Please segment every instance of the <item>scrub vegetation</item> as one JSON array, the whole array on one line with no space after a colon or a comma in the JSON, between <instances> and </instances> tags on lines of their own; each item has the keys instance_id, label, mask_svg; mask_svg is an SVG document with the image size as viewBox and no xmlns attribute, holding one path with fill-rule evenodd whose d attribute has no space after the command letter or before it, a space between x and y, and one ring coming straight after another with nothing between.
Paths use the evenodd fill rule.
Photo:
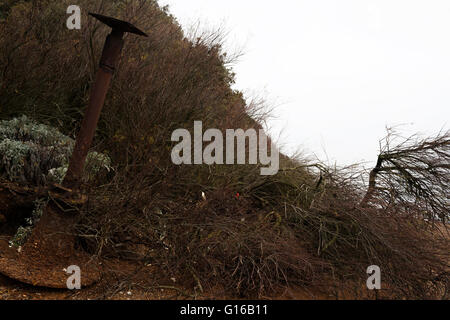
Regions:
<instances>
[{"instance_id":1,"label":"scrub vegetation","mask_svg":"<svg viewBox=\"0 0 450 320\"><path fill-rule=\"evenodd\" d=\"M289 157L281 155L279 173L272 176L261 176L259 165L210 165L176 166L171 161L171 133L178 128L193 129L193 121L202 121L205 128L232 129L263 129L271 108L259 99L245 101L243 93L232 89L235 77L231 66L239 54L227 54L222 47L222 32L197 32L186 36L169 10L152 0L76 1L82 9L82 30L69 30L65 27L67 7L74 3L64 0L42 0L38 1L6 1L0 8L0 120L0 169L3 183L40 187L59 182L64 174L75 136L80 124L108 29L87 16L87 12L96 12L133 22L150 36L146 39L127 35L125 47L103 110L82 188L89 200L79 209L78 237L83 249L100 259L126 261L140 267L110 276L103 297L124 287L153 288L155 280L143 281L136 270L151 265L173 287L193 297L212 290L225 296L253 298L269 296L288 287L317 288L333 295L341 287L352 287L357 293L365 288L368 265L381 266L384 290L390 298L449 298L448 237L449 202L450 134L443 131L435 137L402 139L392 131L381 143L378 165L370 173L356 165L344 168L337 168L301 156Z\"/></svg>"}]
</instances>

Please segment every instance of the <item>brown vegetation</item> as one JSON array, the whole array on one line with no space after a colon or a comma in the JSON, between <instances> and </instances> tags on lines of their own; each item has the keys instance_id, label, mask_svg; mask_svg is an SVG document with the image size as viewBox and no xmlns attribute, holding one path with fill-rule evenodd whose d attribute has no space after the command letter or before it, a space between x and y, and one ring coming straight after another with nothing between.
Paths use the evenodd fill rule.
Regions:
<instances>
[{"instance_id":1,"label":"brown vegetation","mask_svg":"<svg viewBox=\"0 0 450 320\"><path fill-rule=\"evenodd\" d=\"M5 119L24 114L58 128L72 137L79 124L107 30L86 16L88 11L98 12L134 22L149 34L148 40L127 37L122 61L117 72L101 118L94 149L111 157L115 170L101 179L82 186L90 200L81 208L77 228L81 245L89 252L102 258L127 260L143 267L151 264L167 279L175 278L177 284L196 292L220 288L224 294L239 297L259 297L289 286L318 287L331 291L345 283L358 288L365 285L367 266L380 265L391 298L448 298L449 276L447 255L449 246L446 228L436 233L438 223L428 223L423 220L446 222L449 216L448 193L450 145L448 132L434 139L395 145L387 143L371 176L369 189L359 181L366 175L357 166L340 169L301 159L281 158L281 171L276 176L262 177L257 166L175 166L170 162L171 132L178 128L192 128L194 120L202 120L205 126L213 128L261 128L267 110L262 103L246 103L242 94L231 89L234 79L231 68L233 60L222 51L220 33L204 34L187 39L174 19L154 1L132 0L100 1L78 0L83 9L83 27L81 31L70 31L65 28L65 10L71 1L41 0L16 4L0 26L0 118ZM111 286L134 285L136 269L109 276ZM155 285L139 281L141 287Z\"/></svg>"}]
</instances>

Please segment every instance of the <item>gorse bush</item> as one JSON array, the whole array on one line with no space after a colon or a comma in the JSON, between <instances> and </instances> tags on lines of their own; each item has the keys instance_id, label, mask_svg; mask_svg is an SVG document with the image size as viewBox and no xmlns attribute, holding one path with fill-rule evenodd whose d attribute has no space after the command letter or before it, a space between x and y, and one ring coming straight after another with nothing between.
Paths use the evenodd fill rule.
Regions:
<instances>
[{"instance_id":1,"label":"gorse bush","mask_svg":"<svg viewBox=\"0 0 450 320\"><path fill-rule=\"evenodd\" d=\"M0 122L0 173L4 175L8 180L21 183L26 183L34 185L41 185L50 182L60 183L65 175L74 144L72 139L64 135L54 128L46 125L40 124L35 121L23 116L22 117ZM90 152L86 161L87 175L94 176L102 170L110 170L110 160L107 156L94 152Z\"/></svg>"}]
</instances>

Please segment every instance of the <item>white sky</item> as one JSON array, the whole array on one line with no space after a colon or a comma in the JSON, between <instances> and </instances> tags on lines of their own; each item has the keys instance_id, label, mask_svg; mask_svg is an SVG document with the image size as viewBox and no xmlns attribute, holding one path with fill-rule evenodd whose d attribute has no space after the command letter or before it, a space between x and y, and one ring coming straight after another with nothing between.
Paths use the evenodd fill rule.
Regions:
<instances>
[{"instance_id":1,"label":"white sky","mask_svg":"<svg viewBox=\"0 0 450 320\"><path fill-rule=\"evenodd\" d=\"M185 28L200 20L205 27L224 27L229 33L227 45L229 49L243 48L245 54L234 68L237 75L236 88L250 94L262 94L277 105L274 114L277 118L269 123L273 136L283 130L279 141L286 146L285 151L300 148L325 160L343 165L361 161L375 161L379 147L379 140L385 136L387 126L405 124L401 128L404 133L420 132L426 134L436 133L442 128L448 129L450 110L450 0L226 0L159 0L160 5L170 4L170 10Z\"/></svg>"}]
</instances>

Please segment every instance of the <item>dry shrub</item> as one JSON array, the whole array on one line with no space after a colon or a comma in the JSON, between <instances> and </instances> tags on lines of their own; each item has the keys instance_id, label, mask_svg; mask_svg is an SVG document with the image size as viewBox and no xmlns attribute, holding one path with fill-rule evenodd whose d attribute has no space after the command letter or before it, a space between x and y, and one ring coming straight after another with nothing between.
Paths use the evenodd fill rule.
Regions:
<instances>
[{"instance_id":1,"label":"dry shrub","mask_svg":"<svg viewBox=\"0 0 450 320\"><path fill-rule=\"evenodd\" d=\"M186 171L174 182L171 176L162 181L152 184L138 178L127 178L122 183L114 182L90 194L91 198L79 227L80 233L88 247L105 257L118 257L141 261L159 267L168 278L175 278L187 285L201 291L219 287L228 295L241 296L260 296L288 285L304 285L318 282L318 275L327 268L327 263L319 260L308 249L308 245L285 223L284 216L268 207L261 207L259 199L252 197L251 191L237 184L233 187L222 181L219 168L209 168L209 181L203 185L187 180L193 176ZM203 191L206 196L206 201L201 195Z\"/></svg>"},{"instance_id":2,"label":"dry shrub","mask_svg":"<svg viewBox=\"0 0 450 320\"><path fill-rule=\"evenodd\" d=\"M407 139L396 145L391 143L391 131L381 149L380 159L386 159L388 163L395 163L395 167L378 163L374 170L379 173L384 173L380 179L372 173L368 189L361 181L365 174L355 166L338 170L319 165L321 176L316 187L318 194L308 211L296 207L294 216L297 229L299 223L307 224L314 229L310 236L316 237L317 254L333 264L337 271L336 275L346 275L346 279L359 279L360 283L364 282L364 270L370 265L377 265L381 267L384 281L391 291L391 297L430 298L448 298L449 281L448 256L449 240L446 222L450 214L450 207L442 204L448 203L447 193L449 174L449 152L450 142L446 133L427 139Z\"/></svg>"},{"instance_id":3,"label":"dry shrub","mask_svg":"<svg viewBox=\"0 0 450 320\"><path fill-rule=\"evenodd\" d=\"M306 251L302 243L291 230L284 228L280 217L274 212L268 213L262 210L256 210L254 205L248 199L235 197L234 193L230 190L219 190L210 194L206 201L201 201L192 208L184 209L182 213L177 215L179 222L167 236L168 243L174 244L171 248L172 254L168 264L169 270L181 270L188 278L197 280L193 284L199 288L220 286L228 293L245 297L254 294L260 296L268 292L274 292L281 285L302 285L309 284L314 280L317 271L325 265Z\"/></svg>"}]
</instances>

